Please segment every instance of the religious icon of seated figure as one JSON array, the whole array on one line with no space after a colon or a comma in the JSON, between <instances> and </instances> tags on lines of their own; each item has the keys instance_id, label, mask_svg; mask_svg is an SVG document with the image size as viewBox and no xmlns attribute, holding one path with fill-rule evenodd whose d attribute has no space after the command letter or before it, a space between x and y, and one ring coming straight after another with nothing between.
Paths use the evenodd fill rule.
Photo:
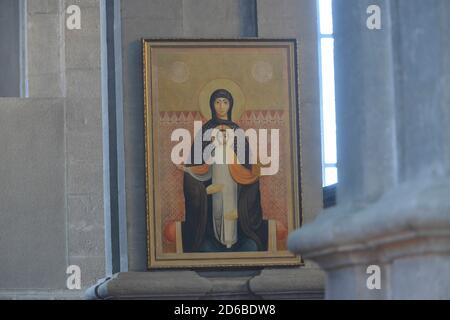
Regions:
<instances>
[{"instance_id":1,"label":"religious icon of seated figure","mask_svg":"<svg viewBox=\"0 0 450 320\"><path fill-rule=\"evenodd\" d=\"M238 252L267 251L268 231L267 221L263 219L260 189L260 169L258 165L250 164L250 149L247 139L245 143L245 159L238 159L236 137L230 139L227 135L227 129L236 130L240 128L236 123L232 121L233 98L231 93L223 88L213 92L210 98L210 106L212 118L202 126L202 132L212 129L219 129L223 135L214 148L214 158L223 157L223 164L218 163L206 164L203 158L201 164L193 164L194 145L191 149L191 164L177 166L184 174L185 220L182 225L183 252ZM236 159L232 164L228 164L225 160L230 151ZM202 141L202 155L204 150L212 142Z\"/></svg>"}]
</instances>

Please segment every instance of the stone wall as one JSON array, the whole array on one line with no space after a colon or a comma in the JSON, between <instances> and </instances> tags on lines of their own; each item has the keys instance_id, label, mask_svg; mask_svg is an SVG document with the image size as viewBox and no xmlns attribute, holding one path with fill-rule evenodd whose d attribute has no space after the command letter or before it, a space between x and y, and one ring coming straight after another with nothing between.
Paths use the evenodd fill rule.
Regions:
<instances>
[{"instance_id":1,"label":"stone wall","mask_svg":"<svg viewBox=\"0 0 450 320\"><path fill-rule=\"evenodd\" d=\"M27 13L27 51L29 94L27 98L8 99L0 97L0 144L1 182L0 203L1 228L0 255L0 297L26 298L83 297L83 291L66 291L66 267L73 264L81 267L82 288L86 288L105 274L103 207L103 167L100 57L100 26L99 1L28 0ZM82 30L65 30L65 8L73 3L80 5L82 12Z\"/></svg>"},{"instance_id":2,"label":"stone wall","mask_svg":"<svg viewBox=\"0 0 450 320\"><path fill-rule=\"evenodd\" d=\"M8 74L8 77L3 77L0 81L0 97L19 97L20 95L20 43L20 22L19 24L20 1L14 0L5 0L0 3L0 39L2 39L0 46L0 61L2 61L2 71L4 74Z\"/></svg>"},{"instance_id":3,"label":"stone wall","mask_svg":"<svg viewBox=\"0 0 450 320\"><path fill-rule=\"evenodd\" d=\"M2 219L0 234L0 298L74 298L83 296L84 290L112 271L114 244L120 247L120 272L116 277L133 297L136 279L144 281L149 295L170 294L170 288L158 285L161 279L183 279L180 283L188 297L226 297L230 295L245 297L320 297L322 293L322 274L314 265L308 264L302 268L205 272L147 272L144 143L141 38L239 38L245 36L268 38L295 38L299 40L300 101L302 149L304 222L312 220L322 206L321 189L320 124L316 12L315 0L281 0L276 3L266 0L249 1L239 0L138 0L114 1L114 11L109 13L104 0L30 0L26 9L27 52L29 95L26 99L0 99L0 158L1 168L0 211ZM110 150L111 130L115 130L117 149L123 148L124 181L118 187L123 207L116 224L111 223L112 211L109 203L111 154L118 150ZM66 267L71 264L80 265L82 274L82 291L66 291ZM67 7L73 3L81 7L81 30L69 30L65 27ZM113 90L116 105L115 126L110 127L110 109ZM107 19L113 17L116 28L112 38L107 35ZM110 46L114 43L114 73L111 69ZM114 77L115 91L108 87Z\"/></svg>"}]
</instances>

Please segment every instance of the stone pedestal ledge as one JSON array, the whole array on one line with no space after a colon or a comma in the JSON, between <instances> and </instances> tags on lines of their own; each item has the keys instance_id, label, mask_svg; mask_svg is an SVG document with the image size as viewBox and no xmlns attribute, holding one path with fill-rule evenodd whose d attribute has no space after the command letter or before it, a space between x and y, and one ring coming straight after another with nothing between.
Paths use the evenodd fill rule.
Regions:
<instances>
[{"instance_id":1,"label":"stone pedestal ledge","mask_svg":"<svg viewBox=\"0 0 450 320\"><path fill-rule=\"evenodd\" d=\"M98 283L87 290L85 295L87 299L95 300L96 299L198 299L206 295L212 289L212 284L206 279L199 276L194 271L155 271L151 272L128 272L118 273L109 278L101 279Z\"/></svg>"},{"instance_id":2,"label":"stone pedestal ledge","mask_svg":"<svg viewBox=\"0 0 450 320\"><path fill-rule=\"evenodd\" d=\"M278 268L276 269L266 269L261 272L261 274L250 280L249 285L250 289L254 294L263 299L300 299L304 300L313 299L324 299L324 282L325 274L320 269L306 268L300 268L294 269L290 268L282 269Z\"/></svg>"},{"instance_id":3,"label":"stone pedestal ledge","mask_svg":"<svg viewBox=\"0 0 450 320\"><path fill-rule=\"evenodd\" d=\"M324 273L317 268L306 267L298 268L285 267L287 268L277 268L265 269L258 275L234 276L224 271L223 277L218 273L212 276L205 277L201 276L194 271L175 270L171 271L125 272L116 274L110 278L103 279L86 291L85 295L87 299L178 299L251 299L324 299Z\"/></svg>"},{"instance_id":4,"label":"stone pedestal ledge","mask_svg":"<svg viewBox=\"0 0 450 320\"><path fill-rule=\"evenodd\" d=\"M430 181L417 181L403 185L388 193L377 202L360 209L339 207L323 212L313 223L304 226L289 237L289 247L291 251L302 254L303 258L315 261L327 272L326 285L326 299L450 299L450 184L447 179L436 180ZM370 289L367 285L368 278L367 269L371 265L376 265L380 268L381 282L381 289Z\"/></svg>"},{"instance_id":5,"label":"stone pedestal ledge","mask_svg":"<svg viewBox=\"0 0 450 320\"><path fill-rule=\"evenodd\" d=\"M290 235L288 245L290 250L297 253L301 253L304 258L311 258L333 252L353 251L359 249L373 249L388 243L403 241L418 237L448 237L450 233L450 183L448 179L428 181L416 181L400 186L385 195L377 202L361 208L339 206L322 212L315 221L304 226Z\"/></svg>"}]
</instances>

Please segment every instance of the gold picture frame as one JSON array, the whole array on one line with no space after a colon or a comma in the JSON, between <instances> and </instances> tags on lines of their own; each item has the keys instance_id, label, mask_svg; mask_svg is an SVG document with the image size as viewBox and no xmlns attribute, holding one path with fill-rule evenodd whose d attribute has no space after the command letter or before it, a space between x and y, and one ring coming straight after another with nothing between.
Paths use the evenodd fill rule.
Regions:
<instances>
[{"instance_id":1,"label":"gold picture frame","mask_svg":"<svg viewBox=\"0 0 450 320\"><path fill-rule=\"evenodd\" d=\"M144 95L146 194L148 269L164 268L243 267L284 266L302 265L301 258L289 252L286 247L287 234L300 227L302 218L301 183L301 152L299 123L297 40L287 39L263 40L259 39L231 40L182 40L142 39ZM254 245L259 238L246 237L243 210L240 203L236 210L239 220L234 225L234 244L220 243L214 238L210 244L190 247L192 236L201 234L206 240L212 218L208 215L211 205L211 195L201 196L204 205L199 219L206 219L206 223L187 228L187 213L191 210L185 200L190 191L186 173L177 171L177 166L171 162L170 151L176 143L171 141L169 134L179 127L191 130L193 120L205 124L213 111L212 92L223 89L231 95L231 106L228 121L242 128L278 129L281 137L279 170L276 175L260 178L250 187L236 190L253 190L254 195L247 194L249 203L257 203L260 209L249 208L247 214L253 218L252 212L261 212L261 217L257 222L264 226L261 238L262 247ZM244 199L244 195L238 193L236 202Z\"/></svg>"}]
</instances>

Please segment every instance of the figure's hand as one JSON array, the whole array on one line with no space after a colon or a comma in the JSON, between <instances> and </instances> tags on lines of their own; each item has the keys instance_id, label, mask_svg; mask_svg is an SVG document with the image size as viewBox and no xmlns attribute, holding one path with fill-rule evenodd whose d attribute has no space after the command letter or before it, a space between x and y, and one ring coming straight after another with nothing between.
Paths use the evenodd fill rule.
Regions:
<instances>
[{"instance_id":1,"label":"figure's hand","mask_svg":"<svg viewBox=\"0 0 450 320\"><path fill-rule=\"evenodd\" d=\"M175 165L177 169L184 172L186 171L186 167L182 164L177 164Z\"/></svg>"},{"instance_id":2,"label":"figure's hand","mask_svg":"<svg viewBox=\"0 0 450 320\"><path fill-rule=\"evenodd\" d=\"M238 219L238 211L236 210L232 210L234 211L229 212L224 215L224 219L226 220L233 221Z\"/></svg>"},{"instance_id":3,"label":"figure's hand","mask_svg":"<svg viewBox=\"0 0 450 320\"><path fill-rule=\"evenodd\" d=\"M210 184L206 189L207 194L209 195L217 193L222 191L224 187L224 185L222 184Z\"/></svg>"},{"instance_id":4,"label":"figure's hand","mask_svg":"<svg viewBox=\"0 0 450 320\"><path fill-rule=\"evenodd\" d=\"M257 163L252 166L252 170L251 170L253 175L261 178L262 177L261 172L261 168L268 168L272 165L270 163L265 165L263 164L258 160Z\"/></svg>"},{"instance_id":5,"label":"figure's hand","mask_svg":"<svg viewBox=\"0 0 450 320\"><path fill-rule=\"evenodd\" d=\"M260 162L258 161L256 164L252 165L251 171L253 175L259 177L260 179L261 175L261 168L262 166Z\"/></svg>"}]
</instances>

